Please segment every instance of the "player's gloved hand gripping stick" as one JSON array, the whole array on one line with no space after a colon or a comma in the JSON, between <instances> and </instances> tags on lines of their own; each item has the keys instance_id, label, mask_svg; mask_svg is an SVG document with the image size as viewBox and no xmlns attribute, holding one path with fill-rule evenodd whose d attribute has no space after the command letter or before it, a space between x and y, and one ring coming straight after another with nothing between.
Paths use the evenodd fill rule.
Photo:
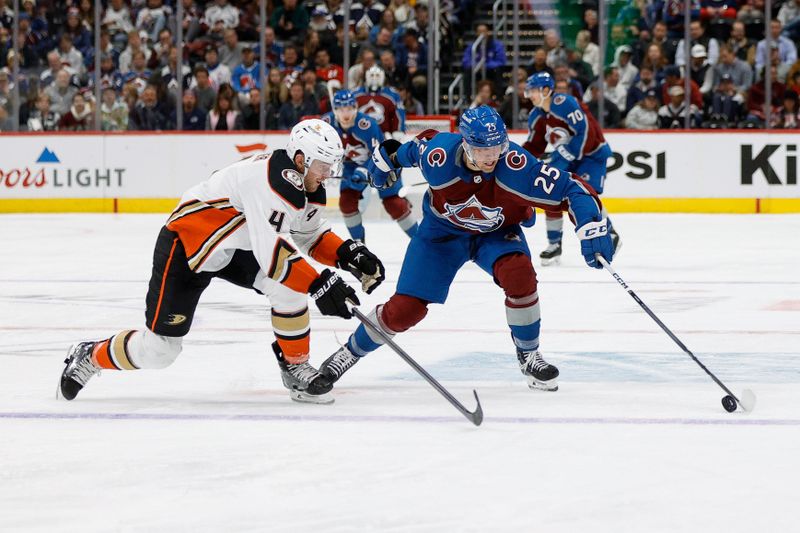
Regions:
<instances>
[{"instance_id":1,"label":"player's gloved hand gripping stick","mask_svg":"<svg viewBox=\"0 0 800 533\"><path fill-rule=\"evenodd\" d=\"M355 290L346 284L337 273L333 272L329 269L325 269L320 274L318 278L312 282L309 288L309 294L316 304L322 314L328 316L338 316L347 319L353 317L347 302L357 305L360 303L355 293Z\"/></svg>"},{"instance_id":2,"label":"player's gloved hand gripping stick","mask_svg":"<svg viewBox=\"0 0 800 533\"><path fill-rule=\"evenodd\" d=\"M385 273L384 266L378 258L361 243L348 239L341 244L337 250L337 267L350 272L361 282L363 291L368 294L375 290L385 279Z\"/></svg>"},{"instance_id":3,"label":"player's gloved hand gripping stick","mask_svg":"<svg viewBox=\"0 0 800 533\"><path fill-rule=\"evenodd\" d=\"M372 152L370 159L368 159L365 166L369 176L370 184L374 187L380 189L385 189L391 187L397 180L397 176L395 171L400 167L392 161L392 157L400 147L402 143L393 139L382 142L380 147Z\"/></svg>"},{"instance_id":4,"label":"player's gloved hand gripping stick","mask_svg":"<svg viewBox=\"0 0 800 533\"><path fill-rule=\"evenodd\" d=\"M350 310L354 316L379 337L433 387L452 405L466 418L475 425L478 426L482 423L483 417L483 412L476 390L473 391L477 404L475 411L470 411L462 404L445 388L421 366L378 327L372 323L370 319L353 306Z\"/></svg>"},{"instance_id":5,"label":"player's gloved hand gripping stick","mask_svg":"<svg viewBox=\"0 0 800 533\"><path fill-rule=\"evenodd\" d=\"M756 398L752 390L748 389L744 389L739 397L733 394L728 387L719 380L667 327L649 308L636 294L617 273L599 252L596 257L598 263L607 270L628 293L686 354L690 356L716 384L726 392L726 396L722 398L722 404L726 411L733 412L736 410L737 404L746 412L750 412L755 408Z\"/></svg>"}]
</instances>

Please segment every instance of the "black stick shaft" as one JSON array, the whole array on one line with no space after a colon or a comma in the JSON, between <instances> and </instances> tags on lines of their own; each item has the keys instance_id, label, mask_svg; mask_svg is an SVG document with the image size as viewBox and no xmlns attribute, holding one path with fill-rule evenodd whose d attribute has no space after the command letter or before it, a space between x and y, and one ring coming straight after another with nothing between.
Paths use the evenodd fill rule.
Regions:
<instances>
[{"instance_id":1,"label":"black stick shaft","mask_svg":"<svg viewBox=\"0 0 800 533\"><path fill-rule=\"evenodd\" d=\"M598 259L603 266L641 307L662 329L686 354L690 356L705 373L721 388L729 395L733 397L740 405L741 403L737 396L708 369L684 344L655 314L636 294L602 256L597 255Z\"/></svg>"},{"instance_id":2,"label":"black stick shaft","mask_svg":"<svg viewBox=\"0 0 800 533\"><path fill-rule=\"evenodd\" d=\"M353 306L352 312L364 325L374 332L406 362L464 416L470 421L477 426L481 424L483 417L482 408L476 391L473 390L477 404L476 410L471 412L409 355L399 346L384 332L378 327L373 324L371 320L357 309Z\"/></svg>"}]
</instances>

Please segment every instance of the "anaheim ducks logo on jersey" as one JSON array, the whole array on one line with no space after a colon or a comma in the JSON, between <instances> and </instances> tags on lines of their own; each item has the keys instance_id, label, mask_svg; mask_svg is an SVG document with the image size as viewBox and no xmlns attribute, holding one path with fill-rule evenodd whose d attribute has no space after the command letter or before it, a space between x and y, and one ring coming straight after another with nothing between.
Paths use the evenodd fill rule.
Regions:
<instances>
[{"instance_id":1,"label":"anaheim ducks logo on jersey","mask_svg":"<svg viewBox=\"0 0 800 533\"><path fill-rule=\"evenodd\" d=\"M379 124L383 124L385 117L386 113L385 108L381 103L375 100L370 100L358 109L363 113L376 120Z\"/></svg>"},{"instance_id":2,"label":"anaheim ducks logo on jersey","mask_svg":"<svg viewBox=\"0 0 800 533\"><path fill-rule=\"evenodd\" d=\"M445 212L444 214L447 219L456 225L472 231L489 232L498 228L503 224L505 217L502 213L502 207L490 208L482 205L475 195L472 195L466 202L455 205L445 202L444 206Z\"/></svg>"},{"instance_id":3,"label":"anaheim ducks logo on jersey","mask_svg":"<svg viewBox=\"0 0 800 533\"><path fill-rule=\"evenodd\" d=\"M285 169L281 172L281 176L294 187L300 191L304 191L304 184L302 176L296 171L291 169Z\"/></svg>"}]
</instances>

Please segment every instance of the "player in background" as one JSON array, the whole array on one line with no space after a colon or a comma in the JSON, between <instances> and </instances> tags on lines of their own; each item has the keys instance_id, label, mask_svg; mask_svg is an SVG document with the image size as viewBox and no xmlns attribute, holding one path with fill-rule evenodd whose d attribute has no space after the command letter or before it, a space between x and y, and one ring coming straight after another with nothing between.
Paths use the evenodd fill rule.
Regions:
<instances>
[{"instance_id":1,"label":"player in background","mask_svg":"<svg viewBox=\"0 0 800 533\"><path fill-rule=\"evenodd\" d=\"M351 91L344 89L333 94L333 111L322 116L322 120L331 124L340 135L344 149L344 162L340 190L339 206L344 218L345 224L353 239L365 243L365 231L359 207L359 201L368 185L368 175L364 166L368 161L373 148L383 142L384 136L375 120L357 110L355 97ZM385 210L411 238L417 230L417 223L412 214L410 203L404 198L400 198L398 194L402 186L402 182L399 178L392 186L378 191Z\"/></svg>"},{"instance_id":2,"label":"player in background","mask_svg":"<svg viewBox=\"0 0 800 533\"><path fill-rule=\"evenodd\" d=\"M600 195L603 191L608 159L613 153L605 140L599 125L589 111L571 95L554 93L555 81L549 73L543 71L531 75L526 81L526 95L534 105L528 119L529 136L523 147L537 157L542 158L549 142L555 149L551 156L550 166L575 174L587 182ZM540 255L543 266L558 263L562 252L561 242L563 231L562 210L550 207L545 209L548 246ZM603 215L609 221L608 226L615 254L622 243L604 208Z\"/></svg>"},{"instance_id":3,"label":"player in background","mask_svg":"<svg viewBox=\"0 0 800 533\"><path fill-rule=\"evenodd\" d=\"M444 133L428 130L403 145L395 140L387 140L374 149L368 168L372 182L377 187L391 186L394 170L418 166L429 185L423 204L424 215L418 231L407 248L395 293L385 304L377 306L368 316L389 336L408 330L424 318L430 303L444 304L455 275L467 261L472 260L504 290L506 316L521 371L532 389L557 390L558 369L545 361L539 351L540 313L537 280L526 239L519 224L534 217L533 207L560 207L568 209L575 222L583 256L590 267L602 268L594 254L599 253L607 260L611 261L611 243L598 197L585 184L568 173L545 164L509 140L503 120L493 108L485 105L465 111L459 122L459 133ZM320 371L336 381L362 357L379 348L384 341L361 324L349 338L347 343L322 364Z\"/></svg>"},{"instance_id":4,"label":"player in background","mask_svg":"<svg viewBox=\"0 0 800 533\"><path fill-rule=\"evenodd\" d=\"M382 68L374 64L364 74L364 85L355 89L353 93L356 97L358 110L376 120L380 127L386 139L393 138L401 142L405 137L405 111L401 96L395 89L385 86L386 75Z\"/></svg>"},{"instance_id":5,"label":"player in background","mask_svg":"<svg viewBox=\"0 0 800 533\"><path fill-rule=\"evenodd\" d=\"M271 345L279 363L283 381L293 400L329 404L331 382L309 364L310 326L307 298L310 294L322 314L349 318L351 314L344 301L359 302L354 291L333 271L326 269L319 273L298 253L298 248L322 264L351 271L368 294L384 280L384 268L378 258L359 243L336 236L322 216L327 200L323 180L337 172L344 153L338 134L328 123L315 119L300 122L292 129L286 148L253 156L214 172L208 180L189 189L160 232L155 247L152 274L146 299L146 327L139 330L126 330L101 341L79 343L70 348L59 386L62 397L72 401L91 377L103 370L161 369L171 365L181 352L182 339L189 331L200 296L215 277L267 296L271 304L272 327L277 341Z\"/></svg>"}]
</instances>

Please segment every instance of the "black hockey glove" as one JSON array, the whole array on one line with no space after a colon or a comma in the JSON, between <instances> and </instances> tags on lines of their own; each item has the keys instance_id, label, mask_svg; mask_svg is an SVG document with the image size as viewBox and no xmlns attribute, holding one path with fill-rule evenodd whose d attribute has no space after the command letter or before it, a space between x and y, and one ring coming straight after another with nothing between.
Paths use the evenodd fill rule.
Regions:
<instances>
[{"instance_id":1,"label":"black hockey glove","mask_svg":"<svg viewBox=\"0 0 800 533\"><path fill-rule=\"evenodd\" d=\"M367 294L371 294L372 291L380 285L385 278L385 270L380 260L361 243L348 239L337 250L337 267L349 271L361 282L363 291Z\"/></svg>"},{"instance_id":2,"label":"black hockey glove","mask_svg":"<svg viewBox=\"0 0 800 533\"><path fill-rule=\"evenodd\" d=\"M309 288L309 294L315 301L318 308L323 315L332 316L339 316L347 319L351 318L352 314L348 307L346 302L348 301L353 305L360 305L354 289L350 287L341 279L337 273L333 272L329 269L325 269L320 274L319 278L312 282Z\"/></svg>"}]
</instances>

